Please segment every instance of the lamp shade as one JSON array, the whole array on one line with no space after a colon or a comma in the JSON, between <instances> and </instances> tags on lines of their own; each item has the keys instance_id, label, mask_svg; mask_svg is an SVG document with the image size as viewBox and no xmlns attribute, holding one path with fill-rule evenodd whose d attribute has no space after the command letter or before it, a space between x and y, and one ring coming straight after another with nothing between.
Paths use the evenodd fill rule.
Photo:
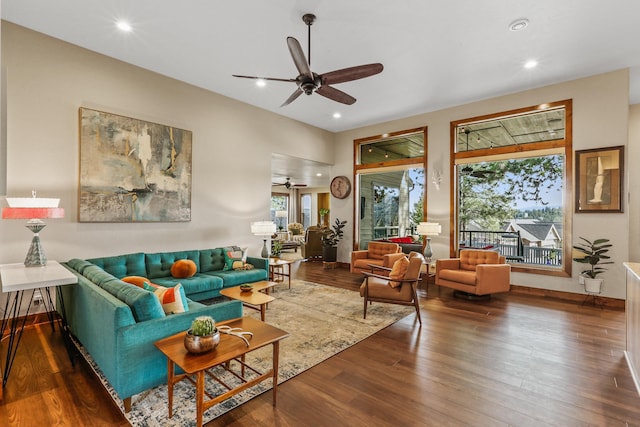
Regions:
<instances>
[{"instance_id":1,"label":"lamp shade","mask_svg":"<svg viewBox=\"0 0 640 427\"><path fill-rule=\"evenodd\" d=\"M273 235L276 231L276 224L271 221L259 221L251 223L251 233L257 236L269 236Z\"/></svg>"},{"instance_id":2,"label":"lamp shade","mask_svg":"<svg viewBox=\"0 0 640 427\"><path fill-rule=\"evenodd\" d=\"M64 208L28 207L5 207L2 211L2 219L57 219L64 218Z\"/></svg>"},{"instance_id":3,"label":"lamp shade","mask_svg":"<svg viewBox=\"0 0 640 427\"><path fill-rule=\"evenodd\" d=\"M417 227L417 234L429 236L430 235L439 235L441 232L441 225L438 223L424 222L420 222Z\"/></svg>"},{"instance_id":4,"label":"lamp shade","mask_svg":"<svg viewBox=\"0 0 640 427\"><path fill-rule=\"evenodd\" d=\"M275 212L275 216L279 218L286 218L288 216L288 212L285 210L279 210Z\"/></svg>"}]
</instances>

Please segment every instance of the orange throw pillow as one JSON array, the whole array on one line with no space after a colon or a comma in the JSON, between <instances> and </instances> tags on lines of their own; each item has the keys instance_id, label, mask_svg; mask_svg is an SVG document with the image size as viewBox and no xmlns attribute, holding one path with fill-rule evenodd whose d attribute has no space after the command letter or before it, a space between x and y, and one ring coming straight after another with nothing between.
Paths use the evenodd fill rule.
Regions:
<instances>
[{"instance_id":1,"label":"orange throw pillow","mask_svg":"<svg viewBox=\"0 0 640 427\"><path fill-rule=\"evenodd\" d=\"M141 288L144 288L144 282L149 282L151 281L147 278L139 276L128 276L121 279L124 282L137 286Z\"/></svg>"},{"instance_id":2,"label":"orange throw pillow","mask_svg":"<svg viewBox=\"0 0 640 427\"><path fill-rule=\"evenodd\" d=\"M182 259L174 262L171 268L171 275L175 278L187 278L191 277L196 273L197 267L194 261L187 259Z\"/></svg>"},{"instance_id":3,"label":"orange throw pillow","mask_svg":"<svg viewBox=\"0 0 640 427\"><path fill-rule=\"evenodd\" d=\"M391 272L389 274L390 279L389 284L392 288L396 288L400 286L401 282L394 281L393 279L398 280L403 279L408 269L410 262L406 257L403 257L394 262Z\"/></svg>"}]
</instances>

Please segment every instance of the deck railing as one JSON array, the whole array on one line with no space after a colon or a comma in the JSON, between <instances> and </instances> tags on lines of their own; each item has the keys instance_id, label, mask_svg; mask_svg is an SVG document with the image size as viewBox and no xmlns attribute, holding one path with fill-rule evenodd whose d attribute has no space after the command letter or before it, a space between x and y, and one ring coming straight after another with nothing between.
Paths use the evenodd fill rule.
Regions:
<instances>
[{"instance_id":1,"label":"deck railing","mask_svg":"<svg viewBox=\"0 0 640 427\"><path fill-rule=\"evenodd\" d=\"M546 248L523 246L520 232L489 231L481 230L460 230L459 249L471 248L480 249L493 249L499 251L500 254L505 256L508 262L537 265L562 266L562 250L555 248Z\"/></svg>"}]
</instances>

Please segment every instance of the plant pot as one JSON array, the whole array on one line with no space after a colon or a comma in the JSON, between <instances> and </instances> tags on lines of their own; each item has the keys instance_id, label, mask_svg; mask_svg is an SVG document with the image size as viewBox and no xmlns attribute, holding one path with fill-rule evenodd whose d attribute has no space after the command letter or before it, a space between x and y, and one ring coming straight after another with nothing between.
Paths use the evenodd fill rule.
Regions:
<instances>
[{"instance_id":1,"label":"plant pot","mask_svg":"<svg viewBox=\"0 0 640 427\"><path fill-rule=\"evenodd\" d=\"M590 294L600 294L602 289L603 279L595 278L595 279L587 277L584 277L584 281L585 291Z\"/></svg>"},{"instance_id":2,"label":"plant pot","mask_svg":"<svg viewBox=\"0 0 640 427\"><path fill-rule=\"evenodd\" d=\"M214 350L218 345L220 341L220 334L217 330L211 335L205 336L201 336L193 335L189 329L185 335L184 342L185 347L190 353L197 354L205 353Z\"/></svg>"},{"instance_id":3,"label":"plant pot","mask_svg":"<svg viewBox=\"0 0 640 427\"><path fill-rule=\"evenodd\" d=\"M337 258L337 247L325 246L323 246L323 261L328 262L336 262Z\"/></svg>"}]
</instances>

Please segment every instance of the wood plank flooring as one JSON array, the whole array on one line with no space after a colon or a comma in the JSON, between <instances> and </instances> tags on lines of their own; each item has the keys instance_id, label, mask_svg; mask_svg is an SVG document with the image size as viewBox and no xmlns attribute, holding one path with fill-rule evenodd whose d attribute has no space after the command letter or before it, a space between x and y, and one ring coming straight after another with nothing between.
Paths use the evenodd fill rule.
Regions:
<instances>
[{"instance_id":1,"label":"wood plank flooring","mask_svg":"<svg viewBox=\"0 0 640 427\"><path fill-rule=\"evenodd\" d=\"M473 302L451 298L451 290L430 285L421 291L423 326L419 326L413 314L279 386L277 407L272 406L270 392L262 395L211 422L208 426L344 426L587 426L640 426L640 400L624 360L625 326L623 311L581 305L574 302L512 292L483 302ZM78 359L74 369L70 365L59 332L52 333L49 325L37 325L26 331L0 407L0 425L123 426L127 423L84 361ZM356 290L362 279L344 269L323 270L321 263L301 262L292 270L295 278Z\"/></svg>"}]
</instances>

